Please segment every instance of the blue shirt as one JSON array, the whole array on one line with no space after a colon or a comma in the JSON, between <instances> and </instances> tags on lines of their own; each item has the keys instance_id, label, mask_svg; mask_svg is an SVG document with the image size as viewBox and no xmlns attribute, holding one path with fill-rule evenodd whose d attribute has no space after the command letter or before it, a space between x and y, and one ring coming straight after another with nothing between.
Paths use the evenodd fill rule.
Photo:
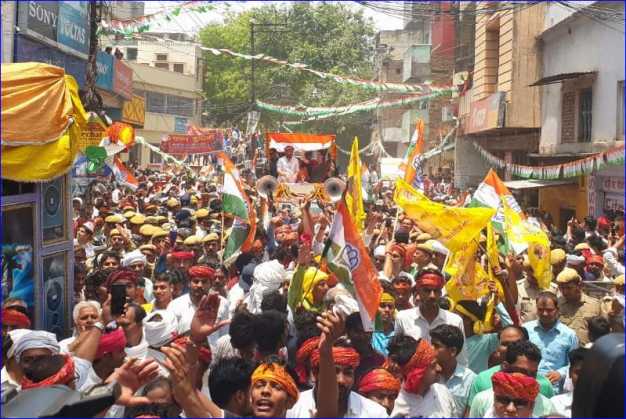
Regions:
<instances>
[{"instance_id":1,"label":"blue shirt","mask_svg":"<svg viewBox=\"0 0 626 419\"><path fill-rule=\"evenodd\" d=\"M467 338L464 345L467 351L468 357L468 366L474 373L478 374L488 369L488 362L489 356L498 348L499 342L497 333L485 333L481 335L473 335Z\"/></svg>"},{"instance_id":2,"label":"blue shirt","mask_svg":"<svg viewBox=\"0 0 626 419\"><path fill-rule=\"evenodd\" d=\"M539 347L542 357L538 367L538 373L544 375L551 371L557 371L561 376L561 380L553 385L556 394L559 394L563 382L568 372L569 366L569 360L568 356L569 352L579 346L579 342L575 332L558 320L553 327L547 330L542 327L538 320L534 320L528 322L523 325L528 332L530 341Z\"/></svg>"},{"instance_id":3,"label":"blue shirt","mask_svg":"<svg viewBox=\"0 0 626 419\"><path fill-rule=\"evenodd\" d=\"M449 380L444 383L453 397L455 406L455 411L452 417L463 417L463 415L467 406L470 388L476 376L476 374L468 368L458 363L455 370Z\"/></svg>"},{"instance_id":4,"label":"blue shirt","mask_svg":"<svg viewBox=\"0 0 626 419\"><path fill-rule=\"evenodd\" d=\"M375 330L372 335L372 347L379 353L385 356L388 356L388 344L391 338L395 335L395 331L393 330L388 335L383 331L377 331Z\"/></svg>"}]
</instances>

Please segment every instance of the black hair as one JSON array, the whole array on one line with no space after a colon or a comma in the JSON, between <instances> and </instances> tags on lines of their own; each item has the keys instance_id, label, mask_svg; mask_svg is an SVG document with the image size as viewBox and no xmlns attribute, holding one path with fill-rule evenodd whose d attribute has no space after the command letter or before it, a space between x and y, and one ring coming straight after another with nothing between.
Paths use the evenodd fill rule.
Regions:
<instances>
[{"instance_id":1,"label":"black hair","mask_svg":"<svg viewBox=\"0 0 626 419\"><path fill-rule=\"evenodd\" d=\"M316 320L317 314L312 312L304 310L304 311L299 312L294 315L294 325L297 332L297 339L296 343L298 348L307 340L313 337L321 336L321 332L317 325Z\"/></svg>"},{"instance_id":2,"label":"black hair","mask_svg":"<svg viewBox=\"0 0 626 419\"><path fill-rule=\"evenodd\" d=\"M175 269L170 269L165 272L170 274L170 283L173 285L180 284L180 283L184 284L188 282L187 272L185 270L178 268L173 268Z\"/></svg>"},{"instance_id":3,"label":"black hair","mask_svg":"<svg viewBox=\"0 0 626 419\"><path fill-rule=\"evenodd\" d=\"M275 260L277 260L281 262L292 257L292 253L290 249L284 246L278 246L272 253L270 257L270 259Z\"/></svg>"},{"instance_id":4,"label":"black hair","mask_svg":"<svg viewBox=\"0 0 626 419\"><path fill-rule=\"evenodd\" d=\"M392 337L388 344L388 349L389 357L400 365L403 366L409 361L414 354L418 345L418 341L407 335L398 334Z\"/></svg>"},{"instance_id":5,"label":"black hair","mask_svg":"<svg viewBox=\"0 0 626 419\"><path fill-rule=\"evenodd\" d=\"M596 229L597 223L596 219L594 217L588 216L586 218L585 216L584 222L585 226L592 231Z\"/></svg>"},{"instance_id":6,"label":"black hair","mask_svg":"<svg viewBox=\"0 0 626 419\"><path fill-rule=\"evenodd\" d=\"M596 251L597 253L601 253L603 251L607 248L607 244L605 243L603 238L599 235L593 234L587 238L587 241L590 247Z\"/></svg>"},{"instance_id":7,"label":"black hair","mask_svg":"<svg viewBox=\"0 0 626 419\"><path fill-rule=\"evenodd\" d=\"M394 242L398 243L407 244L409 243L409 232L400 230L394 234Z\"/></svg>"},{"instance_id":8,"label":"black hair","mask_svg":"<svg viewBox=\"0 0 626 419\"><path fill-rule=\"evenodd\" d=\"M160 282L166 282L171 285L172 283L172 273L169 272L171 271L166 271L160 273L156 275L155 280L154 278L153 283Z\"/></svg>"},{"instance_id":9,"label":"black hair","mask_svg":"<svg viewBox=\"0 0 626 419\"><path fill-rule=\"evenodd\" d=\"M431 340L437 340L442 344L449 348L455 348L457 351L457 355L461 352L464 342L464 338L463 333L459 327L451 325L446 324L442 324L429 331L430 333Z\"/></svg>"},{"instance_id":10,"label":"black hair","mask_svg":"<svg viewBox=\"0 0 626 419\"><path fill-rule=\"evenodd\" d=\"M124 411L123 417L129 418L146 417L171 418L179 418L182 410L174 403L169 404L157 403L150 403L152 404L147 404L130 407L127 407Z\"/></svg>"},{"instance_id":11,"label":"black hair","mask_svg":"<svg viewBox=\"0 0 626 419\"><path fill-rule=\"evenodd\" d=\"M47 355L37 358L24 369L24 375L33 382L39 382L56 374L66 363L66 359L64 355L58 354L53 355Z\"/></svg>"},{"instance_id":12,"label":"black hair","mask_svg":"<svg viewBox=\"0 0 626 419\"><path fill-rule=\"evenodd\" d=\"M542 291L537 294L536 298L536 302L540 302L539 301L544 299L548 299L554 302L555 307L558 308L558 298L555 293L554 293L550 291Z\"/></svg>"},{"instance_id":13,"label":"black hair","mask_svg":"<svg viewBox=\"0 0 626 419\"><path fill-rule=\"evenodd\" d=\"M587 318L587 322L589 338L591 341L595 341L599 338L610 333L611 332L610 325L609 321L605 318L601 316L595 316L588 319Z\"/></svg>"},{"instance_id":14,"label":"black hair","mask_svg":"<svg viewBox=\"0 0 626 419\"><path fill-rule=\"evenodd\" d=\"M361 317L359 312L354 312L347 316L345 322L345 327L346 331L351 330L359 331L363 331L364 329L362 322Z\"/></svg>"},{"instance_id":15,"label":"black hair","mask_svg":"<svg viewBox=\"0 0 626 419\"><path fill-rule=\"evenodd\" d=\"M100 256L96 258L98 262L98 267L101 268L103 263L109 258L115 258L118 262L118 264L121 263L121 259L119 255L115 252L111 251L103 251L100 255Z\"/></svg>"},{"instance_id":16,"label":"black hair","mask_svg":"<svg viewBox=\"0 0 626 419\"><path fill-rule=\"evenodd\" d=\"M256 316L256 319L254 323L254 334L258 350L262 353L271 353L277 350L279 345L284 337L286 324L286 315L276 310L268 310Z\"/></svg>"},{"instance_id":17,"label":"black hair","mask_svg":"<svg viewBox=\"0 0 626 419\"><path fill-rule=\"evenodd\" d=\"M584 362L585 357L589 350L587 348L581 347L577 347L579 348L574 349L568 353L568 357L570 365L570 366L574 366L576 364L580 362Z\"/></svg>"},{"instance_id":18,"label":"black hair","mask_svg":"<svg viewBox=\"0 0 626 419\"><path fill-rule=\"evenodd\" d=\"M515 342L511 343L508 347L505 355L505 359L508 364L514 364L518 357L523 356L527 358L532 361L539 363L541 361L542 357L540 349L534 344L532 342L525 340Z\"/></svg>"},{"instance_id":19,"label":"black hair","mask_svg":"<svg viewBox=\"0 0 626 419\"><path fill-rule=\"evenodd\" d=\"M232 346L236 349L245 349L250 347L254 343L255 339L254 333L255 329L255 315L247 311L236 312L230 325L229 332Z\"/></svg>"},{"instance_id":20,"label":"black hair","mask_svg":"<svg viewBox=\"0 0 626 419\"><path fill-rule=\"evenodd\" d=\"M169 379L162 376L160 376L154 380L146 385L141 392L141 396L147 396L149 392L158 388L168 388L171 392L173 389L172 384Z\"/></svg>"},{"instance_id":21,"label":"black hair","mask_svg":"<svg viewBox=\"0 0 626 419\"><path fill-rule=\"evenodd\" d=\"M287 297L281 293L277 290L276 290L264 295L261 304L261 310L264 312L270 310L274 310L287 314Z\"/></svg>"},{"instance_id":22,"label":"black hair","mask_svg":"<svg viewBox=\"0 0 626 419\"><path fill-rule=\"evenodd\" d=\"M143 320L146 316L147 314L145 310L138 304L137 304L133 302L128 304L127 308L132 308L134 312L135 322L137 324L142 324Z\"/></svg>"},{"instance_id":23,"label":"black hair","mask_svg":"<svg viewBox=\"0 0 626 419\"><path fill-rule=\"evenodd\" d=\"M510 328L516 329L519 332L523 335L523 340L529 340L529 335L527 329L521 326L512 324L510 325L504 326L502 329L497 332L498 338L499 340L500 338L502 333L506 330Z\"/></svg>"},{"instance_id":24,"label":"black hair","mask_svg":"<svg viewBox=\"0 0 626 419\"><path fill-rule=\"evenodd\" d=\"M580 243L584 241L586 237L586 235L585 231L581 228L576 227L578 228L573 228L572 233L573 242L576 243Z\"/></svg>"},{"instance_id":25,"label":"black hair","mask_svg":"<svg viewBox=\"0 0 626 419\"><path fill-rule=\"evenodd\" d=\"M251 376L255 368L255 364L250 360L238 357L224 358L219 360L212 366L208 378L208 385L212 401L216 403L220 408L225 409L228 403L237 391L242 391L247 394L251 384Z\"/></svg>"}]
</instances>

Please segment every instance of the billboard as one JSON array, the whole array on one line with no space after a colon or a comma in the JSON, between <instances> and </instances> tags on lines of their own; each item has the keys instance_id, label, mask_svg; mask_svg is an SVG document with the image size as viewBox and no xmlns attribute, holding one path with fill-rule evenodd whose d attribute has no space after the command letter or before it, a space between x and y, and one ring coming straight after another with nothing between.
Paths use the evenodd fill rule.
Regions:
<instances>
[{"instance_id":1,"label":"billboard","mask_svg":"<svg viewBox=\"0 0 626 419\"><path fill-rule=\"evenodd\" d=\"M64 52L86 59L89 51L89 36L90 32L89 13L89 1L36 1L18 2L18 24L21 34L34 38Z\"/></svg>"},{"instance_id":2,"label":"billboard","mask_svg":"<svg viewBox=\"0 0 626 419\"><path fill-rule=\"evenodd\" d=\"M110 54L106 53L102 51L98 51L96 59L97 73L96 86L103 89L108 91L112 91L113 87L113 61L114 57Z\"/></svg>"},{"instance_id":3,"label":"billboard","mask_svg":"<svg viewBox=\"0 0 626 419\"><path fill-rule=\"evenodd\" d=\"M118 59L114 59L113 72L113 83L112 90L116 93L127 99L131 99L132 93L133 72L131 68Z\"/></svg>"},{"instance_id":4,"label":"billboard","mask_svg":"<svg viewBox=\"0 0 626 419\"><path fill-rule=\"evenodd\" d=\"M470 108L470 113L464 132L467 134L480 132L495 128L500 128L504 126L504 121L505 101L506 93L502 92L497 92L492 94L484 99L471 103Z\"/></svg>"},{"instance_id":5,"label":"billboard","mask_svg":"<svg viewBox=\"0 0 626 419\"><path fill-rule=\"evenodd\" d=\"M139 126L143 126L145 119L145 100L143 96L133 95L131 101L124 101L122 111L122 115L121 120L128 123Z\"/></svg>"},{"instance_id":6,"label":"billboard","mask_svg":"<svg viewBox=\"0 0 626 419\"><path fill-rule=\"evenodd\" d=\"M223 150L223 130L214 129L201 135L171 134L166 137L161 143L160 147L162 151L172 154L204 154Z\"/></svg>"}]
</instances>

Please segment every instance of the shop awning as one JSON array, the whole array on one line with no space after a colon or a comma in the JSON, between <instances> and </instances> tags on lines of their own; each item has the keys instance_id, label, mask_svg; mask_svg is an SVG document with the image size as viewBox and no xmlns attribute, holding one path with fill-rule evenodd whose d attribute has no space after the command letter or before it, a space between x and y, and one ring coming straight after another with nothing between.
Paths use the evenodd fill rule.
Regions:
<instances>
[{"instance_id":1,"label":"shop awning","mask_svg":"<svg viewBox=\"0 0 626 419\"><path fill-rule=\"evenodd\" d=\"M575 184L576 180L569 179L559 180L543 180L530 179L526 180L519 180L507 181L503 183L510 189L516 190L527 189L532 189L564 185Z\"/></svg>"},{"instance_id":2,"label":"shop awning","mask_svg":"<svg viewBox=\"0 0 626 419\"><path fill-rule=\"evenodd\" d=\"M590 75L597 73L594 71L590 71L588 72L582 72L562 73L555 75L545 77L538 80L528 86L538 86L557 83L561 82L568 79L573 79Z\"/></svg>"}]
</instances>

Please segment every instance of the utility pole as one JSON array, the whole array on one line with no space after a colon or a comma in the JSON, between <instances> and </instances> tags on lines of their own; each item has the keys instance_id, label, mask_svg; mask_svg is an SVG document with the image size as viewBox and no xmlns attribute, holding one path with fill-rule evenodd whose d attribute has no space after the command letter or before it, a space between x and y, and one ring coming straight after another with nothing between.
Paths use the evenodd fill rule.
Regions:
<instances>
[{"instance_id":1,"label":"utility pole","mask_svg":"<svg viewBox=\"0 0 626 419\"><path fill-rule=\"evenodd\" d=\"M89 20L90 24L89 45L89 49L86 73L86 83L85 106L86 110L98 113L101 109L102 103L101 99L97 93L96 89L97 67L96 60L98 49L98 42L97 31L101 16L102 10L102 0L89 2Z\"/></svg>"}]
</instances>

